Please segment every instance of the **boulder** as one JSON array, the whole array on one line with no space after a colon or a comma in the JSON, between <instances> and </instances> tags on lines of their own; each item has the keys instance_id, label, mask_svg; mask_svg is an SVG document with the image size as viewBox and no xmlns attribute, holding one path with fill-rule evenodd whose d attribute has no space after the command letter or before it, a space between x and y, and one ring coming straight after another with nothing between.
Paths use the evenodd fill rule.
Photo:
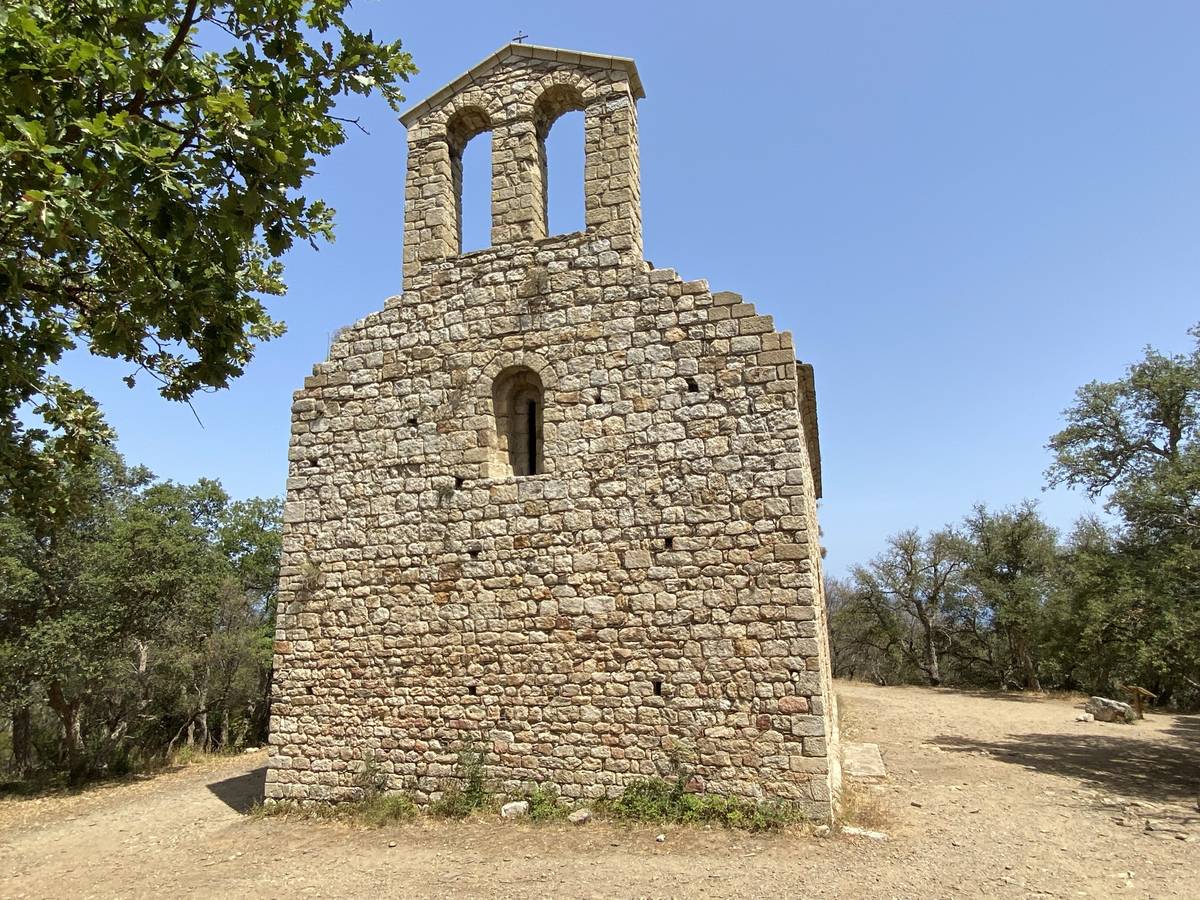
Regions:
<instances>
[{"instance_id":1,"label":"boulder","mask_svg":"<svg viewBox=\"0 0 1200 900\"><path fill-rule=\"evenodd\" d=\"M504 804L501 808L501 816L504 818L515 818L524 816L529 813L529 803L526 801L514 801Z\"/></svg>"},{"instance_id":2,"label":"boulder","mask_svg":"<svg viewBox=\"0 0 1200 900\"><path fill-rule=\"evenodd\" d=\"M568 815L568 821L573 825L583 825L591 819L592 814L589 809L584 808L574 811Z\"/></svg>"},{"instance_id":3,"label":"boulder","mask_svg":"<svg viewBox=\"0 0 1200 900\"><path fill-rule=\"evenodd\" d=\"M1097 721L1108 722L1122 722L1128 724L1134 723L1137 717L1133 707L1127 703L1097 696L1092 696L1085 705L1085 711L1094 716Z\"/></svg>"}]
</instances>

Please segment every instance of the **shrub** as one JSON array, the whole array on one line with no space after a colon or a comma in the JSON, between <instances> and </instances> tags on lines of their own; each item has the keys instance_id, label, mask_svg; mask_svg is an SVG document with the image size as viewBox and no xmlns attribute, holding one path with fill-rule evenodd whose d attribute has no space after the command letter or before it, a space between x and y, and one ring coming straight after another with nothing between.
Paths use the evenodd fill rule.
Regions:
<instances>
[{"instance_id":1,"label":"shrub","mask_svg":"<svg viewBox=\"0 0 1200 900\"><path fill-rule=\"evenodd\" d=\"M353 783L359 792L359 800L368 802L384 794L387 787L387 777L379 765L372 751L367 751L363 757L361 769L354 776Z\"/></svg>"},{"instance_id":2,"label":"shrub","mask_svg":"<svg viewBox=\"0 0 1200 900\"><path fill-rule=\"evenodd\" d=\"M567 807L562 803L557 791L550 787L544 785L540 785L525 793L524 799L529 803L529 816L532 821L539 822L555 821L565 819L569 811Z\"/></svg>"},{"instance_id":3,"label":"shrub","mask_svg":"<svg viewBox=\"0 0 1200 900\"><path fill-rule=\"evenodd\" d=\"M720 795L687 793L685 789L686 780L681 777L669 782L660 778L641 779L628 785L617 800L602 805L602 811L618 820L662 824L718 824L725 827L759 831L771 830L800 821L802 817L794 807L782 801L758 802Z\"/></svg>"},{"instance_id":4,"label":"shrub","mask_svg":"<svg viewBox=\"0 0 1200 900\"><path fill-rule=\"evenodd\" d=\"M403 794L382 794L352 805L349 818L355 822L372 827L379 827L395 823L407 821L417 816L419 809L411 798Z\"/></svg>"},{"instance_id":5,"label":"shrub","mask_svg":"<svg viewBox=\"0 0 1200 900\"><path fill-rule=\"evenodd\" d=\"M492 796L486 785L485 775L486 753L476 745L471 745L460 752L453 779L445 786L441 798L430 805L430 813L440 817L461 819L492 804Z\"/></svg>"}]
</instances>

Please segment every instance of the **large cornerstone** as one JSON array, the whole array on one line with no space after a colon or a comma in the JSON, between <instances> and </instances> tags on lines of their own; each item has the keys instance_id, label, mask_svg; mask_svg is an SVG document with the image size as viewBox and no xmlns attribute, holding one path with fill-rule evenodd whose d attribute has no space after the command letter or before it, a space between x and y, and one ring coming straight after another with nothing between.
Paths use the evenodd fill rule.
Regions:
<instances>
[{"instance_id":1,"label":"large cornerstone","mask_svg":"<svg viewBox=\"0 0 1200 900\"><path fill-rule=\"evenodd\" d=\"M632 60L512 43L407 113L408 165L404 212L403 293L341 334L294 398L275 659L267 798L334 802L359 796L365 771L427 803L454 782L458 754L469 746L485 751L487 777L501 792L551 784L568 800L614 797L634 779L686 770L694 790L798 803L815 819L830 818L838 767L816 508L821 489L813 369L798 362L791 336L736 295L652 266L643 259L637 124L642 87ZM545 138L556 118L575 109L584 111L585 230L547 237ZM461 253L462 150L482 131L492 132L492 247Z\"/></svg>"}]
</instances>

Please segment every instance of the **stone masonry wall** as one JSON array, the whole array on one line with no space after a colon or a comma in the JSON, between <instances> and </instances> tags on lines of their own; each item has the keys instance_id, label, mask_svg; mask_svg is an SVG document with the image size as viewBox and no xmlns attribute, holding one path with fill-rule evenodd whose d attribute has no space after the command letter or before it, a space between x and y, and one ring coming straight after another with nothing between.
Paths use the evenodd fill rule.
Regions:
<instances>
[{"instance_id":1,"label":"stone masonry wall","mask_svg":"<svg viewBox=\"0 0 1200 900\"><path fill-rule=\"evenodd\" d=\"M643 261L636 155L636 70L603 59L523 47L469 73L471 79L410 122L404 293L345 332L294 398L267 798L324 801L356 797L363 762L371 760L394 787L428 801L445 788L460 749L473 742L488 751L488 774L501 790L548 782L574 800L616 795L634 777L665 773L675 746L710 792L794 800L816 818L828 819L836 770L815 491L792 337L738 298ZM568 83L585 107L587 231L545 238L536 110L542 92ZM484 114L494 130L494 247L458 256L453 169L455 116L467 108ZM500 469L493 381L518 366L543 387L541 474L514 476Z\"/></svg>"}]
</instances>

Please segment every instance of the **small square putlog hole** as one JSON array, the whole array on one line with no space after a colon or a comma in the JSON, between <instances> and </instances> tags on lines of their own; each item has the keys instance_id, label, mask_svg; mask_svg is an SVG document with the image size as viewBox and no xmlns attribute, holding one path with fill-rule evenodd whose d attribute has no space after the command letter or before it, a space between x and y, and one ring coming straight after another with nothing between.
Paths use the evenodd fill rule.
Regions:
<instances>
[{"instance_id":1,"label":"small square putlog hole","mask_svg":"<svg viewBox=\"0 0 1200 900\"><path fill-rule=\"evenodd\" d=\"M473 697L477 696L477 685L472 684L468 686L468 695Z\"/></svg>"},{"instance_id":2,"label":"small square putlog hole","mask_svg":"<svg viewBox=\"0 0 1200 900\"><path fill-rule=\"evenodd\" d=\"M674 536L666 536L664 540L664 548L667 550L672 550L674 546Z\"/></svg>"},{"instance_id":3,"label":"small square putlog hole","mask_svg":"<svg viewBox=\"0 0 1200 900\"><path fill-rule=\"evenodd\" d=\"M657 698L662 696L663 681L660 679L653 679L652 682L653 693Z\"/></svg>"}]
</instances>

